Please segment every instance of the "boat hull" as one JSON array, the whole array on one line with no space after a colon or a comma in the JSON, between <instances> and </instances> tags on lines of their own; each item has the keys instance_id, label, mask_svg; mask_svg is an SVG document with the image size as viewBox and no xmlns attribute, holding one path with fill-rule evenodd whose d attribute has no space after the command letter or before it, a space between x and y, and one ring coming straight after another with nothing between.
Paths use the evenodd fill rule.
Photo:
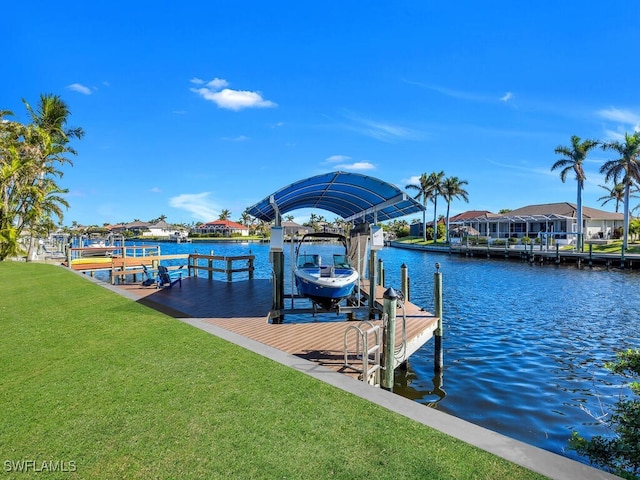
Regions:
<instances>
[{"instance_id":1,"label":"boat hull","mask_svg":"<svg viewBox=\"0 0 640 480\"><path fill-rule=\"evenodd\" d=\"M352 269L333 269L329 272L323 272L321 268L311 269L298 268L294 272L297 290L299 294L310 299L315 303L328 310L335 308L340 301L348 297L352 294L358 278L358 273Z\"/></svg>"}]
</instances>

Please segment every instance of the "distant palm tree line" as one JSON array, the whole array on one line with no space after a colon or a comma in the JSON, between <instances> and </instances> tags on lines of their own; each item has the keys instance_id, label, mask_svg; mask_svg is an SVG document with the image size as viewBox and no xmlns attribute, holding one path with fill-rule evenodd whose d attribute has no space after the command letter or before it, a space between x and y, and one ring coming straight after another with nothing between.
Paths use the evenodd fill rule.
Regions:
<instances>
[{"instance_id":1,"label":"distant palm tree line","mask_svg":"<svg viewBox=\"0 0 640 480\"><path fill-rule=\"evenodd\" d=\"M426 227L426 209L428 201L433 204L433 227L431 236L436 243L438 239L438 231L437 202L439 197L442 197L447 204L445 220L445 240L449 242L449 228L450 206L452 201L458 197L468 203L468 193L463 187L469 183L465 180L462 180L455 176L449 177L445 177L444 171L428 173L422 173L418 180L418 183L406 185L405 189L418 191L414 198L422 201L424 207L422 225L423 241L427 240L428 229Z\"/></svg>"},{"instance_id":2,"label":"distant palm tree line","mask_svg":"<svg viewBox=\"0 0 640 480\"><path fill-rule=\"evenodd\" d=\"M616 201L616 213L621 200L624 205L623 251L628 250L628 239L630 231L630 219L629 202L634 192L637 192L640 181L640 131L632 134L625 133L624 141L614 141L604 142L588 139L584 140L573 134L570 146L558 146L554 152L562 157L552 165L551 170L560 170L560 178L564 183L568 174L573 170L577 184L577 204L578 248L582 249L584 240L582 232L582 192L586 178L584 170L584 162L589 152L598 147L606 151L613 151L618 158L606 161L600 168L599 172L605 176L605 183L613 182L613 187L601 186L607 190L609 195L600 198L603 205L612 200ZM634 230L638 227L634 225Z\"/></svg>"}]
</instances>

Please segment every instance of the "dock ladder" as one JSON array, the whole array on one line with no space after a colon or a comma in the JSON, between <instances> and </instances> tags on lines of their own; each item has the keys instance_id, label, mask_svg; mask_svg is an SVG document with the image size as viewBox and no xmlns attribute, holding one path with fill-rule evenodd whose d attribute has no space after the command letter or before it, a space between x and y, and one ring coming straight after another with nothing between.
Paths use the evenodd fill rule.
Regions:
<instances>
[{"instance_id":1,"label":"dock ladder","mask_svg":"<svg viewBox=\"0 0 640 480\"><path fill-rule=\"evenodd\" d=\"M361 321L358 325L348 326L344 335L344 366L361 373L361 380L374 386L380 387L381 357L381 327L369 321ZM355 335L355 353L351 356L361 360L361 367L350 363L349 358L349 342Z\"/></svg>"}]
</instances>

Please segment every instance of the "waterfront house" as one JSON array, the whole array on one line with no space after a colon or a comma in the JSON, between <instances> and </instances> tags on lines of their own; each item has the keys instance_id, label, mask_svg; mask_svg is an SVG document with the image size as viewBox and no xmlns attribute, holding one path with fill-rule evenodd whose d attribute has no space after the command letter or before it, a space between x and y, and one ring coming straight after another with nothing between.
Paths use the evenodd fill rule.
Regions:
<instances>
[{"instance_id":1,"label":"waterfront house","mask_svg":"<svg viewBox=\"0 0 640 480\"><path fill-rule=\"evenodd\" d=\"M495 214L485 211L470 211L462 213L450 218L450 227L459 226L470 226L479 232L479 236L483 236L492 239L551 237L559 244L575 244L577 231L577 208L575 204L564 202L528 206L500 214ZM585 241L592 241L613 239L624 225L624 218L622 213L608 212L583 206L583 232Z\"/></svg>"},{"instance_id":2,"label":"waterfront house","mask_svg":"<svg viewBox=\"0 0 640 480\"><path fill-rule=\"evenodd\" d=\"M249 228L236 222L228 220L217 220L198 225L194 229L195 232L201 234L218 234L221 236L229 237L234 236L249 236Z\"/></svg>"},{"instance_id":3,"label":"waterfront house","mask_svg":"<svg viewBox=\"0 0 640 480\"><path fill-rule=\"evenodd\" d=\"M295 222L291 221L283 221L281 224L285 236L290 237L295 237L302 236L308 233L313 232L313 228L301 225Z\"/></svg>"}]
</instances>

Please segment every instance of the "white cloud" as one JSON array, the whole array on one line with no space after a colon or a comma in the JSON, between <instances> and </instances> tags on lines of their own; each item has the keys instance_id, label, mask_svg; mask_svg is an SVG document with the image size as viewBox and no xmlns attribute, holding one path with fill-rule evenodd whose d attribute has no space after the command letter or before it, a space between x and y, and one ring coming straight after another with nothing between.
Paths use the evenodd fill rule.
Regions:
<instances>
[{"instance_id":1,"label":"white cloud","mask_svg":"<svg viewBox=\"0 0 640 480\"><path fill-rule=\"evenodd\" d=\"M418 175L419 176L414 176L410 177L407 179L402 180L402 183L405 185L419 185L420 181L420 176Z\"/></svg>"},{"instance_id":2,"label":"white cloud","mask_svg":"<svg viewBox=\"0 0 640 480\"><path fill-rule=\"evenodd\" d=\"M418 135L410 129L397 125L375 121L358 116L358 115L349 114L346 116L356 124L346 127L350 129L375 139L387 142L391 142L397 139L415 139Z\"/></svg>"},{"instance_id":3,"label":"white cloud","mask_svg":"<svg viewBox=\"0 0 640 480\"><path fill-rule=\"evenodd\" d=\"M158 187L152 187L150 191L154 193L159 193L163 191Z\"/></svg>"},{"instance_id":4,"label":"white cloud","mask_svg":"<svg viewBox=\"0 0 640 480\"><path fill-rule=\"evenodd\" d=\"M638 114L628 110L623 110L615 108L610 108L608 109L603 109L597 112L599 116L608 120L614 121L626 124L633 124L635 125L640 124L640 114Z\"/></svg>"},{"instance_id":5,"label":"white cloud","mask_svg":"<svg viewBox=\"0 0 640 480\"><path fill-rule=\"evenodd\" d=\"M211 89L215 90L219 90L225 87L229 86L229 84L226 80L222 79L216 78L208 82L206 86Z\"/></svg>"},{"instance_id":6,"label":"white cloud","mask_svg":"<svg viewBox=\"0 0 640 480\"><path fill-rule=\"evenodd\" d=\"M92 92L90 88L78 83L73 83L75 84L68 85L66 88L73 91L84 94L85 95L91 95Z\"/></svg>"},{"instance_id":7,"label":"white cloud","mask_svg":"<svg viewBox=\"0 0 640 480\"><path fill-rule=\"evenodd\" d=\"M195 77L191 79L190 82L197 85L201 85L205 83L205 81L197 77Z\"/></svg>"},{"instance_id":8,"label":"white cloud","mask_svg":"<svg viewBox=\"0 0 640 480\"><path fill-rule=\"evenodd\" d=\"M170 198L169 205L175 208L184 210L190 213L192 218L203 221L210 221L218 217L221 209L209 200L210 192L202 192L204 193L190 194L181 194L175 197Z\"/></svg>"},{"instance_id":9,"label":"white cloud","mask_svg":"<svg viewBox=\"0 0 640 480\"><path fill-rule=\"evenodd\" d=\"M513 98L513 94L511 92L507 92L504 96L500 98L501 101L506 102L507 102Z\"/></svg>"},{"instance_id":10,"label":"white cloud","mask_svg":"<svg viewBox=\"0 0 640 480\"><path fill-rule=\"evenodd\" d=\"M326 159L326 162L330 163L343 162L347 161L351 159L351 157L344 155L332 155Z\"/></svg>"},{"instance_id":11,"label":"white cloud","mask_svg":"<svg viewBox=\"0 0 640 480\"><path fill-rule=\"evenodd\" d=\"M224 89L219 92L213 92L207 88L202 88L197 91L202 97L217 104L219 108L229 109L236 111L246 108L267 108L276 106L276 104L268 100L264 100L258 92L233 90L231 89Z\"/></svg>"},{"instance_id":12,"label":"white cloud","mask_svg":"<svg viewBox=\"0 0 640 480\"><path fill-rule=\"evenodd\" d=\"M222 140L226 141L237 142L243 142L249 140L249 137L248 137L244 135L240 135L236 137L222 137Z\"/></svg>"},{"instance_id":13,"label":"white cloud","mask_svg":"<svg viewBox=\"0 0 640 480\"><path fill-rule=\"evenodd\" d=\"M368 162L353 162L355 163L337 165L335 168L339 170L352 171L359 171L372 170L376 168L372 163Z\"/></svg>"},{"instance_id":14,"label":"white cloud","mask_svg":"<svg viewBox=\"0 0 640 480\"><path fill-rule=\"evenodd\" d=\"M199 95L206 100L214 102L220 108L228 109L236 111L246 108L265 108L276 107L277 104L262 97L261 93L255 91L237 90L226 88L229 84L226 80L217 78L206 83L206 86L198 88L192 88L191 90ZM193 83L201 85L206 82L196 78L190 81Z\"/></svg>"}]
</instances>

